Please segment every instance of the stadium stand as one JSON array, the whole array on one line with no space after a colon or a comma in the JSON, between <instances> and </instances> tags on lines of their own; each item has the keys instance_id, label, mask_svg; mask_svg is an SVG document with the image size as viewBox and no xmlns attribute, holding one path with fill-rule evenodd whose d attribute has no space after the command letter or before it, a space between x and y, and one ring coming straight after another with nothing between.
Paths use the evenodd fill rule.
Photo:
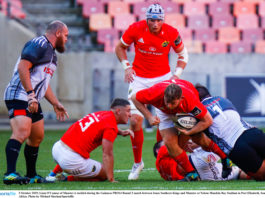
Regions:
<instances>
[{"instance_id":1,"label":"stadium stand","mask_svg":"<svg viewBox=\"0 0 265 198\"><path fill-rule=\"evenodd\" d=\"M255 53L265 54L265 41L263 40L258 40L255 45Z\"/></svg>"},{"instance_id":2,"label":"stadium stand","mask_svg":"<svg viewBox=\"0 0 265 198\"><path fill-rule=\"evenodd\" d=\"M186 45L190 48L192 53L216 53L219 51L222 53L249 53L259 51L263 48L254 46L256 45L262 46L261 41L264 40L265 20L265 0L165 0L161 1L151 0L47 0L45 1L37 0L32 4L33 0L8 0L11 2L10 11L10 17L23 19L34 26L37 30L46 24L59 13L70 28L70 34L69 41L73 47L76 42L78 46L85 45L85 48L71 47L74 50L84 49L91 50L103 50L107 52L111 51L116 42L129 25L136 21L145 19L145 13L147 8L151 3L158 2L165 8L165 22L178 29ZM1 6L1 12L7 15L7 0L0 0ZM44 5L50 12L44 14L44 8L39 8ZM212 42L219 43L216 47L212 47ZM129 51L134 51L134 47L130 47Z\"/></svg>"},{"instance_id":3,"label":"stadium stand","mask_svg":"<svg viewBox=\"0 0 265 198\"><path fill-rule=\"evenodd\" d=\"M224 43L223 43L216 41L209 41L205 42L205 52L211 54L223 54L227 53L227 45Z\"/></svg>"}]
</instances>

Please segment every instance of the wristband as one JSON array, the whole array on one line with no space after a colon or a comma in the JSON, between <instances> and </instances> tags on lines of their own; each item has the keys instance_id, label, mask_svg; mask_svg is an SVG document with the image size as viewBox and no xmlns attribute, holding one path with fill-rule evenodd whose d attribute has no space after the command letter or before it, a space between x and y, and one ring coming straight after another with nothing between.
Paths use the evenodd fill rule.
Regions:
<instances>
[{"instance_id":1,"label":"wristband","mask_svg":"<svg viewBox=\"0 0 265 198\"><path fill-rule=\"evenodd\" d=\"M180 67L176 67L176 69L174 75L178 77L180 77L181 73L182 75L183 70L184 69Z\"/></svg>"},{"instance_id":2,"label":"wristband","mask_svg":"<svg viewBox=\"0 0 265 198\"><path fill-rule=\"evenodd\" d=\"M34 92L34 90L29 90L31 91L27 91L27 93L28 95Z\"/></svg>"},{"instance_id":3,"label":"wristband","mask_svg":"<svg viewBox=\"0 0 265 198\"><path fill-rule=\"evenodd\" d=\"M123 67L124 71L125 70L132 67L130 64L128 60L122 60L121 63Z\"/></svg>"}]
</instances>

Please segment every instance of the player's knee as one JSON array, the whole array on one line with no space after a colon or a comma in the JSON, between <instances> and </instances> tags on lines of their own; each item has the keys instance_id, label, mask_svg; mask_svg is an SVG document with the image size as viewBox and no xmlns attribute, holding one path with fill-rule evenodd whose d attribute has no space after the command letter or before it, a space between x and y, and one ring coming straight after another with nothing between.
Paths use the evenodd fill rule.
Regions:
<instances>
[{"instance_id":1,"label":"player's knee","mask_svg":"<svg viewBox=\"0 0 265 198\"><path fill-rule=\"evenodd\" d=\"M133 131L137 131L141 129L142 128L142 124L143 118L141 116L137 115L132 115L130 119L130 122L131 128Z\"/></svg>"}]
</instances>

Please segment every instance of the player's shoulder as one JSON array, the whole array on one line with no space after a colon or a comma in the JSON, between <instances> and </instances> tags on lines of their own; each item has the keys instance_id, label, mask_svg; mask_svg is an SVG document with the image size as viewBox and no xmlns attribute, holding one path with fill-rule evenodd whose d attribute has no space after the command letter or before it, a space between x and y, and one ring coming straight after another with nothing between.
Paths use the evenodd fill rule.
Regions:
<instances>
[{"instance_id":1,"label":"player's shoulder","mask_svg":"<svg viewBox=\"0 0 265 198\"><path fill-rule=\"evenodd\" d=\"M136 29L140 29L138 30L143 29L148 27L146 21L144 20L140 20L142 21L135 22L129 26L131 27L129 28Z\"/></svg>"},{"instance_id":2,"label":"player's shoulder","mask_svg":"<svg viewBox=\"0 0 265 198\"><path fill-rule=\"evenodd\" d=\"M47 50L52 50L52 47L49 42L45 36L42 36L34 38L26 43L24 49L27 49L27 51L31 51L38 52L42 53Z\"/></svg>"},{"instance_id":3,"label":"player's shoulder","mask_svg":"<svg viewBox=\"0 0 265 198\"><path fill-rule=\"evenodd\" d=\"M166 23L163 23L163 30L169 33L173 33L174 32L178 33L178 30L174 27Z\"/></svg>"}]
</instances>

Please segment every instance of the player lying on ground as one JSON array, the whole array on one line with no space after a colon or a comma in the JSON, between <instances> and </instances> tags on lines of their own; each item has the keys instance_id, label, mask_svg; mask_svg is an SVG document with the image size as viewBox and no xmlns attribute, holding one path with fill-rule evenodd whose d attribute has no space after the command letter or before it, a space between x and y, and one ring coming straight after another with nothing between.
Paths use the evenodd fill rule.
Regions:
<instances>
[{"instance_id":1,"label":"player lying on ground","mask_svg":"<svg viewBox=\"0 0 265 198\"><path fill-rule=\"evenodd\" d=\"M132 95L132 100L137 108L145 117L149 121L150 125L159 125L159 129L162 137L171 157L179 163L187 173L187 174L183 181L194 181L199 180L198 175L190 163L186 154L179 144L179 139L178 132L174 125L172 118L175 117L176 113L190 113L200 120L191 130L196 132L198 137L195 138L200 141L194 141L208 151L214 152L221 157L223 165L223 178L227 177L231 173L231 168L226 155L217 145L202 133L198 133L209 127L212 123L212 118L207 110L199 100L198 92L190 82L183 80L177 79L175 80L171 80L160 82L149 88L139 91L135 94ZM150 104L157 108L156 111L157 116L153 116L151 112L146 108L145 104Z\"/></svg>"},{"instance_id":2,"label":"player lying on ground","mask_svg":"<svg viewBox=\"0 0 265 198\"><path fill-rule=\"evenodd\" d=\"M122 130L118 129L117 124L126 124L131 115L130 110L130 104L127 100L121 99L116 99L112 102L110 111L102 111L89 114L72 125L65 133L59 141L55 143L52 149L52 154L54 159L58 165L54 168L54 171L45 179L49 181L56 181L56 174L63 171L70 175L63 180L67 181L103 181L107 179L111 182L115 182L113 171L114 162L113 155L113 143L117 136L117 134L125 136L134 134L131 130ZM101 163L90 158L90 153L100 145L102 145L102 165Z\"/></svg>"},{"instance_id":3,"label":"player lying on ground","mask_svg":"<svg viewBox=\"0 0 265 198\"><path fill-rule=\"evenodd\" d=\"M207 152L197 145L189 141L190 146L188 151L192 153L189 154L189 160L198 173L201 180L205 180L218 181L226 180L247 179L247 175L236 166L233 166L231 172L227 178L223 178L221 175L222 169L222 164L218 163L219 157L215 154L211 152ZM156 158L156 167L162 178L169 181L175 181L180 180L184 178L186 174L185 170L170 156L165 145L164 145L163 141L155 143L153 151Z\"/></svg>"}]
</instances>

